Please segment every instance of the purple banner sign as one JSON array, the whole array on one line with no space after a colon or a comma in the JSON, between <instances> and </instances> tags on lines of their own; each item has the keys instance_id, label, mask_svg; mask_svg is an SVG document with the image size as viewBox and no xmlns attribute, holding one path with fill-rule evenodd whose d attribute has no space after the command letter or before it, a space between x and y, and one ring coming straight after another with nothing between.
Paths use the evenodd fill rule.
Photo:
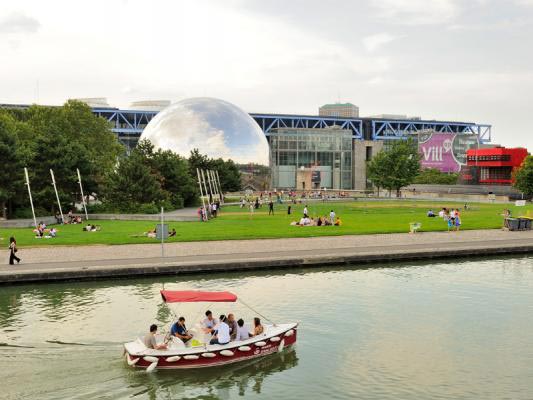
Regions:
<instances>
[{"instance_id":1,"label":"purple banner sign","mask_svg":"<svg viewBox=\"0 0 533 400\"><path fill-rule=\"evenodd\" d=\"M438 169L442 172L459 172L461 168L453 153L453 142L456 135L448 133L432 133L428 134L419 134L419 152L421 155L421 168L434 168Z\"/></svg>"}]
</instances>

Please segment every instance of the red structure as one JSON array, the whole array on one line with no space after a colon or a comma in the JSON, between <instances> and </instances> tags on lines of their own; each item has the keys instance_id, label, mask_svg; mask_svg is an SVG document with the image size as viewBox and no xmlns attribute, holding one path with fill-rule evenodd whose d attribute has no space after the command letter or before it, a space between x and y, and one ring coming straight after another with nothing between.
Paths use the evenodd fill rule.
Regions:
<instances>
[{"instance_id":1,"label":"red structure","mask_svg":"<svg viewBox=\"0 0 533 400\"><path fill-rule=\"evenodd\" d=\"M519 168L528 153L525 148L515 148L494 147L490 148L468 149L466 154L467 156L467 166L464 170L461 177L465 183L480 184L512 184L512 174L515 169Z\"/></svg>"}]
</instances>

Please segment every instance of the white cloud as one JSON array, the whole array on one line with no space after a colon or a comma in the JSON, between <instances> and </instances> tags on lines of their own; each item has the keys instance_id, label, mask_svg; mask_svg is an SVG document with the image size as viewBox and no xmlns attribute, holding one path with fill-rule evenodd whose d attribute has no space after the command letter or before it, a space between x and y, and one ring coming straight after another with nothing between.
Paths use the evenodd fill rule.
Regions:
<instances>
[{"instance_id":1,"label":"white cloud","mask_svg":"<svg viewBox=\"0 0 533 400\"><path fill-rule=\"evenodd\" d=\"M385 33L380 33L364 37L362 40L363 45L368 51L372 52L376 50L380 47L396 39L396 37L390 34L383 32Z\"/></svg>"},{"instance_id":2,"label":"white cloud","mask_svg":"<svg viewBox=\"0 0 533 400\"><path fill-rule=\"evenodd\" d=\"M31 17L19 12L13 12L0 20L0 33L8 33L12 34L25 33L35 33L39 30L41 25L37 19Z\"/></svg>"},{"instance_id":3,"label":"white cloud","mask_svg":"<svg viewBox=\"0 0 533 400\"><path fill-rule=\"evenodd\" d=\"M387 19L396 24L413 25L440 24L450 20L459 14L460 8L455 0L373 0L372 4L378 11L380 16Z\"/></svg>"}]
</instances>

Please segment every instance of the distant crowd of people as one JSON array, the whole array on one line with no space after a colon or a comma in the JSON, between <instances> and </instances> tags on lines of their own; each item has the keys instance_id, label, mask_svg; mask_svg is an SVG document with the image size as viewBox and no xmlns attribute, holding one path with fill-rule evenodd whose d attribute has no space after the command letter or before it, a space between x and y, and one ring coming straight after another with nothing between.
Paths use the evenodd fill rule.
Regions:
<instances>
[{"instance_id":1,"label":"distant crowd of people","mask_svg":"<svg viewBox=\"0 0 533 400\"><path fill-rule=\"evenodd\" d=\"M33 231L35 233L35 237L40 239L43 238L55 238L57 235L57 228L53 227L49 229L45 223L41 221Z\"/></svg>"},{"instance_id":2,"label":"distant crowd of people","mask_svg":"<svg viewBox=\"0 0 533 400\"><path fill-rule=\"evenodd\" d=\"M219 200L212 202L205 206L201 206L198 210L197 213L201 222L205 222L209 220L211 218L217 218L221 208L221 203Z\"/></svg>"},{"instance_id":3,"label":"distant crowd of people","mask_svg":"<svg viewBox=\"0 0 533 400\"><path fill-rule=\"evenodd\" d=\"M298 221L294 221L289 225L298 226L341 226L342 224L341 218L337 216L333 209L330 211L329 216L318 216L313 218L309 217L309 212L308 207L309 206L305 205L302 218Z\"/></svg>"},{"instance_id":4,"label":"distant crowd of people","mask_svg":"<svg viewBox=\"0 0 533 400\"><path fill-rule=\"evenodd\" d=\"M461 224L461 214L459 208L453 208L449 209L444 207L438 212L438 217L443 219L446 223L449 231L459 231ZM431 208L427 213L427 217L433 218L437 216Z\"/></svg>"}]
</instances>

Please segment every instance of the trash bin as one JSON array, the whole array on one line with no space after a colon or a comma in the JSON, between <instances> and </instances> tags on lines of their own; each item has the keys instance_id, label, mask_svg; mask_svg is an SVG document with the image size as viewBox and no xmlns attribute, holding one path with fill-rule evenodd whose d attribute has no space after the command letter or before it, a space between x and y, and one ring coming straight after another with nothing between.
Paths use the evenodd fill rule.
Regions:
<instances>
[{"instance_id":1,"label":"trash bin","mask_svg":"<svg viewBox=\"0 0 533 400\"><path fill-rule=\"evenodd\" d=\"M519 218L519 230L531 230L531 220L528 218Z\"/></svg>"},{"instance_id":2,"label":"trash bin","mask_svg":"<svg viewBox=\"0 0 533 400\"><path fill-rule=\"evenodd\" d=\"M515 231L519 229L519 219L513 218L505 218L505 227L511 231Z\"/></svg>"}]
</instances>

